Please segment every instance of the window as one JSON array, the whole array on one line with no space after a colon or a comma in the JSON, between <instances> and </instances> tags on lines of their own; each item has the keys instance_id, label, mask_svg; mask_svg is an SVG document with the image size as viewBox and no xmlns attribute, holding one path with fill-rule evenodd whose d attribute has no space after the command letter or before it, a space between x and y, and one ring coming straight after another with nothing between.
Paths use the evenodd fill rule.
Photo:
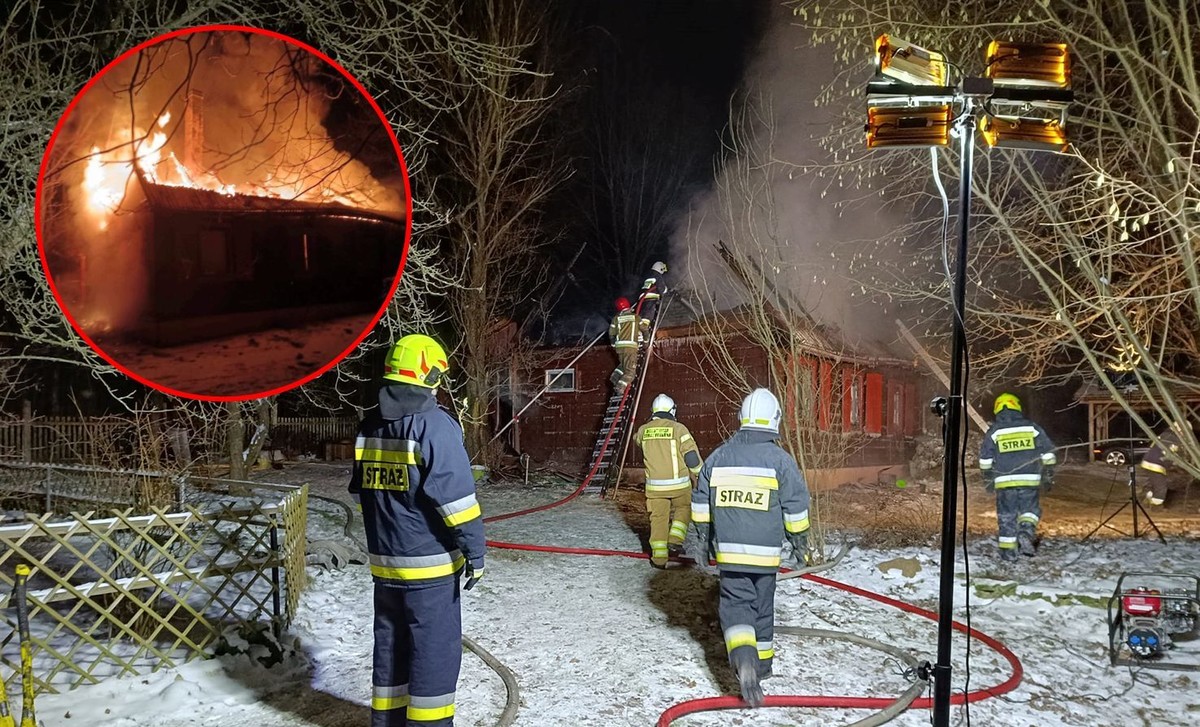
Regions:
<instances>
[{"instance_id":1,"label":"window","mask_svg":"<svg viewBox=\"0 0 1200 727\"><path fill-rule=\"evenodd\" d=\"M201 231L199 246L199 253L200 273L207 276L224 275L229 272L227 241L223 230L210 230Z\"/></svg>"},{"instance_id":2,"label":"window","mask_svg":"<svg viewBox=\"0 0 1200 727\"><path fill-rule=\"evenodd\" d=\"M572 368L568 369L549 369L545 370L545 382L544 384L547 388L547 392L572 392L576 391L575 370Z\"/></svg>"},{"instance_id":3,"label":"window","mask_svg":"<svg viewBox=\"0 0 1200 727\"><path fill-rule=\"evenodd\" d=\"M849 400L849 424L851 428L856 429L860 428L861 424L862 392L861 384L862 380L860 376L855 375L850 379Z\"/></svg>"},{"instance_id":4,"label":"window","mask_svg":"<svg viewBox=\"0 0 1200 727\"><path fill-rule=\"evenodd\" d=\"M884 387L883 374L872 372L865 375L866 401L866 409L865 428L868 433L881 435L883 427L883 393Z\"/></svg>"},{"instance_id":5,"label":"window","mask_svg":"<svg viewBox=\"0 0 1200 727\"><path fill-rule=\"evenodd\" d=\"M892 384L891 411L891 423L890 432L897 435L904 433L903 410L903 389L901 385Z\"/></svg>"}]
</instances>

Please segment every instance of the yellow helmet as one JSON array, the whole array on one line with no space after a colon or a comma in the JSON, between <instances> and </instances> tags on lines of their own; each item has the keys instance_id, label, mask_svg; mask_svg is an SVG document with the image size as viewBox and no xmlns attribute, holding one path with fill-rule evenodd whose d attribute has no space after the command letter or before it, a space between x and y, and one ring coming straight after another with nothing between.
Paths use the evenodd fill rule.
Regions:
<instances>
[{"instance_id":1,"label":"yellow helmet","mask_svg":"<svg viewBox=\"0 0 1200 727\"><path fill-rule=\"evenodd\" d=\"M1018 412L1022 411L1020 400L1014 395L1010 393L1001 393L995 400L993 410L993 414L997 414L1004 409L1011 409Z\"/></svg>"},{"instance_id":2,"label":"yellow helmet","mask_svg":"<svg viewBox=\"0 0 1200 727\"><path fill-rule=\"evenodd\" d=\"M421 334L411 334L403 337L392 346L386 358L383 379L435 389L448 370L448 360L444 349L431 337Z\"/></svg>"}]
</instances>

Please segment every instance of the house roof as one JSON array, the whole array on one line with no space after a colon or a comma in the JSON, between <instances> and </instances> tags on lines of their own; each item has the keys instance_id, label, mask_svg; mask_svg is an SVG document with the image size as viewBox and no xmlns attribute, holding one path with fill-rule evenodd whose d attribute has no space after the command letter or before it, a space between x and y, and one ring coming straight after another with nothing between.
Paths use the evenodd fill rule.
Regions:
<instances>
[{"instance_id":1,"label":"house roof","mask_svg":"<svg viewBox=\"0 0 1200 727\"><path fill-rule=\"evenodd\" d=\"M1073 398L1082 403L1112 403L1114 400L1111 394L1097 376L1084 381L1076 391ZM1191 403L1200 403L1200 380L1188 379L1175 384L1162 384L1176 400ZM1113 376L1113 384L1122 391L1124 397L1132 403L1144 403L1148 401L1134 379L1127 383L1123 381L1121 375Z\"/></svg>"},{"instance_id":2,"label":"house roof","mask_svg":"<svg viewBox=\"0 0 1200 727\"><path fill-rule=\"evenodd\" d=\"M199 188L157 184L142 180L141 186L151 207L157 209L182 211L243 213L268 212L287 214L303 213L362 218L393 223L403 223L405 217L379 211L354 208L337 202L317 202L238 194L227 194Z\"/></svg>"}]
</instances>

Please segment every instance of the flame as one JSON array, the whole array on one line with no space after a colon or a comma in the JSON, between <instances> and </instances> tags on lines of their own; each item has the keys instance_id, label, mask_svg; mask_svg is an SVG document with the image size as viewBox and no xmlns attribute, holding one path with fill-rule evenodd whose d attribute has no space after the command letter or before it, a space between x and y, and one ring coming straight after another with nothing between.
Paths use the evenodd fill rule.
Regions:
<instances>
[{"instance_id":1,"label":"flame","mask_svg":"<svg viewBox=\"0 0 1200 727\"><path fill-rule=\"evenodd\" d=\"M148 132L138 128L127 130L123 137L137 139L131 161L128 152L130 143L117 144L115 149L104 151L94 145L87 159L82 186L89 209L96 218L98 229L104 231L108 228L110 216L119 209L126 196L128 184L136 168L146 180L158 185L201 189L229 196L238 195L323 203L336 203L355 208L373 208L373 203L365 195L334 190L320 176L310 180L293 171L281 177L269 173L262 183L231 183L222 180L212 172L191 170L170 151L163 153L169 139L167 127L171 117L169 110L155 121L155 130Z\"/></svg>"}]
</instances>

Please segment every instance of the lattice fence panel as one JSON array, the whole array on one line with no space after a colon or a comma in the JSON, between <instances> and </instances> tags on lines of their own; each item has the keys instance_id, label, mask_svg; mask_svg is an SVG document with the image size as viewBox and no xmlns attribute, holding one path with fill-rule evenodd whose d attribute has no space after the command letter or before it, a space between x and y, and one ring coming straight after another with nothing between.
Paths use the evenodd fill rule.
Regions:
<instances>
[{"instance_id":1,"label":"lattice fence panel","mask_svg":"<svg viewBox=\"0 0 1200 727\"><path fill-rule=\"evenodd\" d=\"M24 562L32 568L28 592L35 677L39 691L56 691L122 674L140 674L165 666L169 667L209 651L225 628L267 620L278 629L290 623L305 583L304 563L307 487L302 487L273 502L251 501L181 508L177 513L158 508L136 515L132 509L110 511L108 517L75 513L68 518L27 516L27 524L0 526L0 668L13 673L18 666L15 615L10 612L15 565Z\"/></svg>"}]
</instances>

